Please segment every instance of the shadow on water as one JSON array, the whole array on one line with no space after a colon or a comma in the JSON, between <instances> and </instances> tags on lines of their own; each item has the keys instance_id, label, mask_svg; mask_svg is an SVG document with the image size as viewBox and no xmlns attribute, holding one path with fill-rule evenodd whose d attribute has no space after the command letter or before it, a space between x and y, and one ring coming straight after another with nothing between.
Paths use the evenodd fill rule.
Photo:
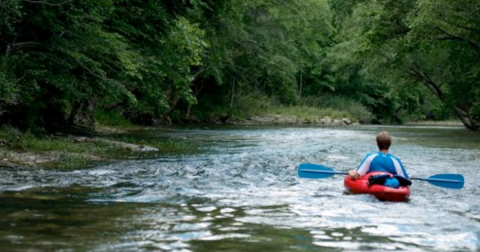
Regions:
<instances>
[{"instance_id":1,"label":"shadow on water","mask_svg":"<svg viewBox=\"0 0 480 252\"><path fill-rule=\"evenodd\" d=\"M0 251L325 251L480 251L480 210L478 165L480 136L457 128L436 128L414 127L283 128L277 127L229 128L187 129L140 132L127 137L166 139L202 143L203 154L174 155L156 159L130 161L77 171L48 171L21 169L0 171ZM461 190L439 188L424 182L414 182L410 203L381 202L368 195L344 195L342 176L316 180L299 179L296 173L298 164L308 162L321 164L343 171L356 167L368 151L375 151L374 137L380 130L389 130L394 137L393 153L401 157L411 176L424 177L439 173L462 173L466 178L465 188Z\"/></svg>"},{"instance_id":2,"label":"shadow on water","mask_svg":"<svg viewBox=\"0 0 480 252\"><path fill-rule=\"evenodd\" d=\"M0 216L0 243L1 251L88 251L100 244L118 241L117 236L121 235L131 224L125 222L125 217L138 213L137 206L130 204L90 204L85 201L90 189L73 186L69 188L47 188L13 192L5 192L0 195Z\"/></svg>"}]
</instances>

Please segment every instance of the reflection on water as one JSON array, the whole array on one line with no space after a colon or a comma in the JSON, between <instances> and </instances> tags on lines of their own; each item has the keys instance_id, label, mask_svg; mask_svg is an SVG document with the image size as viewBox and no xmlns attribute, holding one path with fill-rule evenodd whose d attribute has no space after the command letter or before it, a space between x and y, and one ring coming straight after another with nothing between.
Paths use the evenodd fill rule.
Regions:
<instances>
[{"instance_id":1,"label":"reflection on water","mask_svg":"<svg viewBox=\"0 0 480 252\"><path fill-rule=\"evenodd\" d=\"M224 128L205 130L152 131L137 133L136 137L164 138L202 143L204 154L199 155L171 156L152 160L130 161L78 171L15 170L7 169L0 170L0 251L319 251L387 251L392 250L415 251L480 251L480 211L478 159L480 155L480 135L458 128L394 127L361 127L354 128ZM391 151L402 159L412 177L426 177L440 173L461 173L466 177L465 189L457 190L436 187L425 182L415 181L412 190L411 200L406 203L380 202L368 195L344 195L342 176L315 180L299 179L296 174L297 165L305 162L322 164L343 171L355 167L368 151L375 151L375 134L382 130L389 130L395 138Z\"/></svg>"}]
</instances>

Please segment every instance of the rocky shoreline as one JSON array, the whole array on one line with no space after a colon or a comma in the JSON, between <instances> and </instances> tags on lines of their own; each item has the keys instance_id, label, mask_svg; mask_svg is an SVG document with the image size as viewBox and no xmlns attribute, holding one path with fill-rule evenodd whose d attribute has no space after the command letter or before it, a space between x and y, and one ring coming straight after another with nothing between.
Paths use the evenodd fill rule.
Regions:
<instances>
[{"instance_id":1,"label":"rocky shoreline","mask_svg":"<svg viewBox=\"0 0 480 252\"><path fill-rule=\"evenodd\" d=\"M359 122L353 122L348 118L337 119L333 119L328 116L321 118L317 118L310 120L303 118L296 118L286 117L281 115L271 114L260 116L254 116L238 124L245 124L249 125L253 124L270 125L320 125L331 126L354 125L359 125Z\"/></svg>"},{"instance_id":2,"label":"rocky shoreline","mask_svg":"<svg viewBox=\"0 0 480 252\"><path fill-rule=\"evenodd\" d=\"M45 164L52 163L57 163L61 162L63 154L61 150L55 151L47 151L40 153L34 153L28 150L20 151L11 150L2 147L0 150L0 168L11 168L30 167L32 168L41 167ZM143 145L139 145L125 142L113 141L104 139L96 138L79 137L75 138L69 138L64 140L74 143L86 143L84 142L100 143L113 146L119 149L124 149L133 152L156 152L160 150L154 147ZM115 161L112 159L106 158L100 155L96 155L96 153L68 153L70 155L85 159L92 161Z\"/></svg>"},{"instance_id":3,"label":"rocky shoreline","mask_svg":"<svg viewBox=\"0 0 480 252\"><path fill-rule=\"evenodd\" d=\"M0 168L41 168L50 163L61 163L63 154L62 150L48 151L37 153L27 150L13 150L8 148L0 139ZM225 124L244 125L315 125L334 126L357 125L360 123L352 122L349 118L333 119L328 116L311 120L285 117L281 115L270 114L262 116L254 116L246 120L242 121L225 122ZM77 137L68 136L60 138L73 144L89 143L102 144L113 148L125 150L131 152L157 152L160 150L154 147L124 142L108 140L95 137ZM117 160L102 156L97 153L69 153L71 156L84 159L95 162L112 162ZM118 133L126 130L113 127L98 127L98 133L105 135L113 133Z\"/></svg>"}]
</instances>

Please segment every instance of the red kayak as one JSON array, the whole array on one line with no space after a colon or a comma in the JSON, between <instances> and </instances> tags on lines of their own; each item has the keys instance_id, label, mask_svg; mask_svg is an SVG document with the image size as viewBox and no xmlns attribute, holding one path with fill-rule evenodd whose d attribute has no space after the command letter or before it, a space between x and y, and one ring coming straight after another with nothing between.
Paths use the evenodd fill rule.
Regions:
<instances>
[{"instance_id":1,"label":"red kayak","mask_svg":"<svg viewBox=\"0 0 480 252\"><path fill-rule=\"evenodd\" d=\"M344 185L347 191L353 194L370 194L374 195L378 199L384 201L403 202L408 201L410 194L410 188L407 186L401 186L398 188L393 188L382 185L377 184L369 185L369 177L375 175L386 174L382 172L373 172L367 174L359 179L353 180L350 176L346 176L344 180Z\"/></svg>"}]
</instances>

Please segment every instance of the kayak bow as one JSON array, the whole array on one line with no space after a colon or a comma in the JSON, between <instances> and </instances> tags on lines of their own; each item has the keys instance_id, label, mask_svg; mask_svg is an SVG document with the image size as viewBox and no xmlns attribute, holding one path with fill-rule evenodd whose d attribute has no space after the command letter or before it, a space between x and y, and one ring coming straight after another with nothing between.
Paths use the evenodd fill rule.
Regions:
<instances>
[{"instance_id":1,"label":"kayak bow","mask_svg":"<svg viewBox=\"0 0 480 252\"><path fill-rule=\"evenodd\" d=\"M344 184L346 191L352 194L369 194L373 195L378 199L383 201L402 202L408 201L410 194L410 188L407 186L401 186L398 188L393 188L382 185L377 184L369 185L369 177L382 174L387 174L389 173L377 172L373 172L367 174L359 179L354 180L349 176L347 175L344 180Z\"/></svg>"}]
</instances>

